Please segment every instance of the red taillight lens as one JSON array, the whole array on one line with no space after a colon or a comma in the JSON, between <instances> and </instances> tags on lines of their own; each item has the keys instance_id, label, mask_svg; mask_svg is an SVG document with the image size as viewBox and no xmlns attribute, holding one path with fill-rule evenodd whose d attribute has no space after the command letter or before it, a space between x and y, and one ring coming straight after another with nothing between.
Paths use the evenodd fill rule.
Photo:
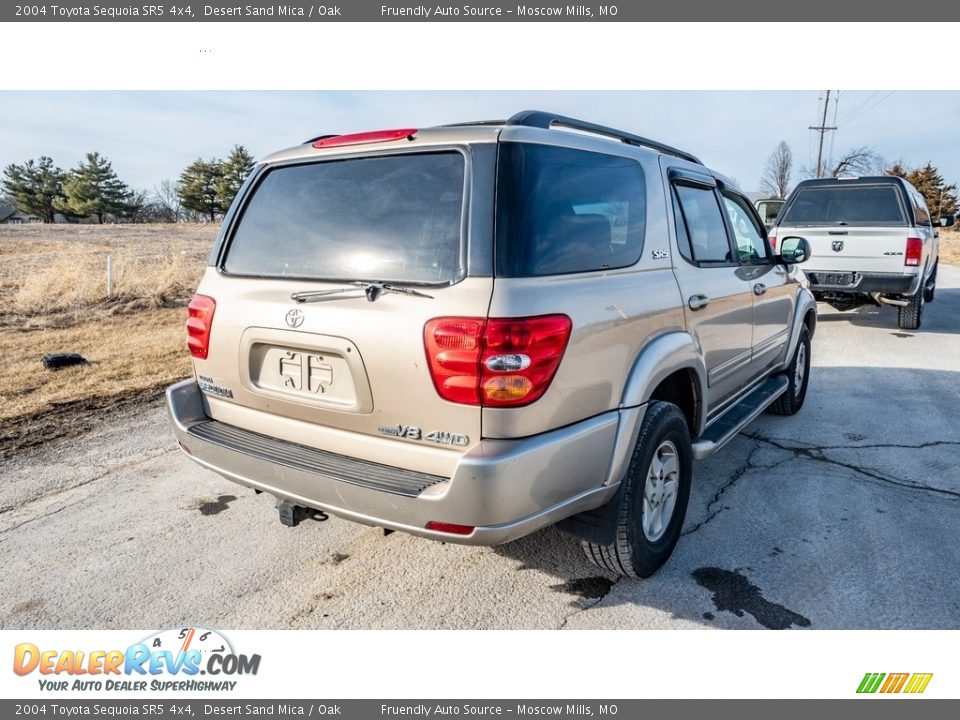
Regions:
<instances>
[{"instance_id":1,"label":"red taillight lens","mask_svg":"<svg viewBox=\"0 0 960 720\"><path fill-rule=\"evenodd\" d=\"M186 323L187 335L187 346L192 356L199 359L206 359L208 355L210 334L216 306L216 302L213 298L199 294L194 296L188 306L188 318Z\"/></svg>"},{"instance_id":2,"label":"red taillight lens","mask_svg":"<svg viewBox=\"0 0 960 720\"><path fill-rule=\"evenodd\" d=\"M417 133L417 129L409 128L376 131L334 136L320 139L313 143L313 148L319 148L385 142L407 138L411 139Z\"/></svg>"},{"instance_id":3,"label":"red taillight lens","mask_svg":"<svg viewBox=\"0 0 960 720\"><path fill-rule=\"evenodd\" d=\"M907 241L905 259L905 266L919 266L922 255L922 239L918 238L908 238Z\"/></svg>"},{"instance_id":4,"label":"red taillight lens","mask_svg":"<svg viewBox=\"0 0 960 720\"><path fill-rule=\"evenodd\" d=\"M515 407L529 404L540 398L552 382L566 348L572 328L571 319L563 314L528 318L490 318L449 317L433 319L426 324L424 334L425 348L433 380L439 395L452 402L493 407Z\"/></svg>"},{"instance_id":5,"label":"red taillight lens","mask_svg":"<svg viewBox=\"0 0 960 720\"><path fill-rule=\"evenodd\" d=\"M776 234L769 234L769 242L772 250L776 253L777 243L777 238Z\"/></svg>"},{"instance_id":6,"label":"red taillight lens","mask_svg":"<svg viewBox=\"0 0 960 720\"><path fill-rule=\"evenodd\" d=\"M465 536L473 533L475 527L435 521L430 521L425 525L426 529L445 533Z\"/></svg>"}]
</instances>

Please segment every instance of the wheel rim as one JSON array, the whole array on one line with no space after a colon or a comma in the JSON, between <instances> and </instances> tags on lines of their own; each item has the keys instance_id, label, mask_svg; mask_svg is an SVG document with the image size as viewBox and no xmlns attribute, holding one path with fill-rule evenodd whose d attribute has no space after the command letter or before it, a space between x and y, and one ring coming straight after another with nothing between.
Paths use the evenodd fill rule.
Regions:
<instances>
[{"instance_id":1,"label":"wheel rim","mask_svg":"<svg viewBox=\"0 0 960 720\"><path fill-rule=\"evenodd\" d=\"M794 376L794 393L798 398L801 392L805 373L806 357L806 346L802 343L798 346L797 359Z\"/></svg>"},{"instance_id":2,"label":"wheel rim","mask_svg":"<svg viewBox=\"0 0 960 720\"><path fill-rule=\"evenodd\" d=\"M644 488L642 514L642 526L644 534L648 541L655 542L663 537L672 518L676 504L679 485L680 464L676 447L672 442L665 440L659 446L653 456L646 478Z\"/></svg>"}]
</instances>

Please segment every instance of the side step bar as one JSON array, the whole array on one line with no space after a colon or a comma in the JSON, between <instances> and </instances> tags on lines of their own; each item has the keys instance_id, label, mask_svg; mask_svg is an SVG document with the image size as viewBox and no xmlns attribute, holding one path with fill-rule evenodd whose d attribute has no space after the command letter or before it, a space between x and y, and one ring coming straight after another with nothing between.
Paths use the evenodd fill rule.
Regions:
<instances>
[{"instance_id":1,"label":"side step bar","mask_svg":"<svg viewBox=\"0 0 960 720\"><path fill-rule=\"evenodd\" d=\"M693 445L693 457L698 460L708 458L729 442L741 431L787 390L789 382L785 375L776 375L769 379L714 421Z\"/></svg>"}]
</instances>

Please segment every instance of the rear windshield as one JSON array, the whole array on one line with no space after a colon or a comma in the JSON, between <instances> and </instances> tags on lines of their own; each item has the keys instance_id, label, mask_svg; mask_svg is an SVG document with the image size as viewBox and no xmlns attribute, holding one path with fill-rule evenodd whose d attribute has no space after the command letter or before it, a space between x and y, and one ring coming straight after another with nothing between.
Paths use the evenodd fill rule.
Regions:
<instances>
[{"instance_id":1,"label":"rear windshield","mask_svg":"<svg viewBox=\"0 0 960 720\"><path fill-rule=\"evenodd\" d=\"M320 162L273 169L264 177L244 209L225 257L224 270L236 275L341 280L393 281L420 284L445 284L462 278L462 224L465 162L461 153L446 152Z\"/></svg>"},{"instance_id":2,"label":"rear windshield","mask_svg":"<svg viewBox=\"0 0 960 720\"><path fill-rule=\"evenodd\" d=\"M891 185L849 185L845 186L812 186L798 189L795 197L780 222L781 225L834 225L838 224L877 225L905 225L906 221L897 189Z\"/></svg>"},{"instance_id":3,"label":"rear windshield","mask_svg":"<svg viewBox=\"0 0 960 720\"><path fill-rule=\"evenodd\" d=\"M645 217L645 182L641 166L631 159L557 147L519 143L504 143L500 149L498 174L496 262L497 274L506 277L526 277L592 271L629 266L639 259L643 246Z\"/></svg>"}]
</instances>

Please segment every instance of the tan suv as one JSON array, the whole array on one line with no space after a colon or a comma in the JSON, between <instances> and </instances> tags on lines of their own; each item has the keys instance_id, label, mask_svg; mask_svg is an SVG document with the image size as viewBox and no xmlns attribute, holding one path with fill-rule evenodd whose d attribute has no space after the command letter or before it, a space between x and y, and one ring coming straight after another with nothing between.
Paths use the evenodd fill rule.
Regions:
<instances>
[{"instance_id":1,"label":"tan suv","mask_svg":"<svg viewBox=\"0 0 960 720\"><path fill-rule=\"evenodd\" d=\"M536 110L501 121L323 137L265 158L242 189L226 217L186 324L197 377L170 387L167 396L177 439L191 459L231 480L277 496L281 520L291 526L321 509L354 521L450 542L498 545L553 524L581 539L589 557L603 567L631 577L647 577L665 562L681 534L695 459L710 456L766 408L792 415L805 400L816 305L795 265L810 252L803 238L784 238L774 256L756 211L743 194L688 153L628 133Z\"/></svg>"}]
</instances>

